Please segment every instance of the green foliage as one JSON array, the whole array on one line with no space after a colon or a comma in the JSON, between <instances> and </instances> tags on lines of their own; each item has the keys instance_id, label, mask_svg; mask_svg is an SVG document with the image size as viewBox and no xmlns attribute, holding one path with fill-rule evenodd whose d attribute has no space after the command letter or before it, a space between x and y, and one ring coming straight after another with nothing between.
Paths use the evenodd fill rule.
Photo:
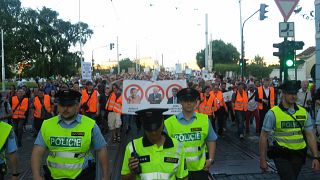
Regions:
<instances>
[{"instance_id":1,"label":"green foliage","mask_svg":"<svg viewBox=\"0 0 320 180\"><path fill-rule=\"evenodd\" d=\"M262 78L269 77L269 76L273 69L273 67L268 67L256 64L249 64L251 65L247 65L247 66L244 72L245 72L245 76L247 76L247 78L250 74L251 75L257 78Z\"/></svg>"},{"instance_id":2,"label":"green foliage","mask_svg":"<svg viewBox=\"0 0 320 180\"><path fill-rule=\"evenodd\" d=\"M19 0L0 0L0 28L4 29L5 53L6 77L12 77L14 72L18 70L17 68L20 63L24 66L21 76L36 76L47 77L59 74L63 76L70 75L75 75L81 65L80 54L79 52L70 52L69 49L79 43L81 41L84 45L94 32L90 29L89 29L87 24L82 22L75 24L58 18L58 12L45 7L35 10L28 8L21 8L21 4Z\"/></svg>"},{"instance_id":3,"label":"green foliage","mask_svg":"<svg viewBox=\"0 0 320 180\"><path fill-rule=\"evenodd\" d=\"M127 71L128 73L128 68L134 68L136 67L136 63L132 61L128 58L127 58L120 60L119 65L120 63L120 71L121 73L124 69L126 73ZM114 69L114 73L118 73L118 66L115 66Z\"/></svg>"},{"instance_id":4,"label":"green foliage","mask_svg":"<svg viewBox=\"0 0 320 180\"><path fill-rule=\"evenodd\" d=\"M234 64L238 62L240 58L240 54L237 50L232 44L228 43L226 44L224 41L220 40L215 40L211 42L212 48L212 54L213 66L215 66L218 64ZM205 65L205 50L203 49L196 54L196 58L198 66L202 69Z\"/></svg>"},{"instance_id":5,"label":"green foliage","mask_svg":"<svg viewBox=\"0 0 320 180\"><path fill-rule=\"evenodd\" d=\"M224 74L228 71L232 71L238 73L240 73L240 68L238 64L216 64L213 69L213 70L219 74Z\"/></svg>"},{"instance_id":6,"label":"green foliage","mask_svg":"<svg viewBox=\"0 0 320 180\"><path fill-rule=\"evenodd\" d=\"M260 57L259 55L256 55L253 60L252 64L261 65L259 66L264 66L265 68L266 64L264 61L264 57Z\"/></svg>"},{"instance_id":7,"label":"green foliage","mask_svg":"<svg viewBox=\"0 0 320 180\"><path fill-rule=\"evenodd\" d=\"M33 88L38 87L38 84L35 82L25 82L24 85L25 85L29 88ZM9 90L9 89L13 84L16 88L18 84L17 82L5 82L5 89L8 90ZM2 86L2 82L0 82L0 89Z\"/></svg>"},{"instance_id":8,"label":"green foliage","mask_svg":"<svg viewBox=\"0 0 320 180\"><path fill-rule=\"evenodd\" d=\"M205 56L205 52L206 51L202 50L196 54L196 58L197 64L201 70L203 67L205 67L205 58L204 54Z\"/></svg>"},{"instance_id":9,"label":"green foliage","mask_svg":"<svg viewBox=\"0 0 320 180\"><path fill-rule=\"evenodd\" d=\"M270 74L274 68L273 66L266 67L261 65L253 64L248 64L250 65L246 65L244 73L244 74L247 78L250 75L259 78L269 77ZM214 67L214 71L218 73L219 74L224 74L228 71L236 72L236 74L240 75L240 66L237 64L216 64Z\"/></svg>"}]
</instances>

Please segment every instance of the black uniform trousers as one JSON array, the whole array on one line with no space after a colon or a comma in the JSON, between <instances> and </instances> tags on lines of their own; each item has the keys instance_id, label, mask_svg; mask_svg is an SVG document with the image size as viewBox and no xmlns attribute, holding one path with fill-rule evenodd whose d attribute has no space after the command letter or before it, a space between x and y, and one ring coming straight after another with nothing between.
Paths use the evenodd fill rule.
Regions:
<instances>
[{"instance_id":1,"label":"black uniform trousers","mask_svg":"<svg viewBox=\"0 0 320 180\"><path fill-rule=\"evenodd\" d=\"M209 174L208 171L201 170L199 171L189 171L188 180L208 180L209 178L208 179Z\"/></svg>"},{"instance_id":2,"label":"black uniform trousers","mask_svg":"<svg viewBox=\"0 0 320 180\"><path fill-rule=\"evenodd\" d=\"M292 156L289 158L279 157L274 159L274 162L281 180L296 180L299 174L301 169L305 162L305 157L303 156Z\"/></svg>"}]
</instances>

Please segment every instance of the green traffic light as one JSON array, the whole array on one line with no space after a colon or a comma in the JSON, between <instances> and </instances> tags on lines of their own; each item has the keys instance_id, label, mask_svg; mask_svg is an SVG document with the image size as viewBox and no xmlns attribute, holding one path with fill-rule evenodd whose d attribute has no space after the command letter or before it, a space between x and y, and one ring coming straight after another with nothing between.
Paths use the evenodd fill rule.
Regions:
<instances>
[{"instance_id":1,"label":"green traffic light","mask_svg":"<svg viewBox=\"0 0 320 180\"><path fill-rule=\"evenodd\" d=\"M287 60L286 61L286 66L288 67L292 67L294 63L293 60L289 59Z\"/></svg>"}]
</instances>

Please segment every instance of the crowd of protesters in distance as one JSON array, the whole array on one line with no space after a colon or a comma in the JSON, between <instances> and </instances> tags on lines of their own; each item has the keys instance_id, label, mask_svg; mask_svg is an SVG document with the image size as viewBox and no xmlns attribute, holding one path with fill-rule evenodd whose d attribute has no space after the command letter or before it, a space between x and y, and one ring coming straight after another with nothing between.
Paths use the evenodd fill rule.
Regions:
<instances>
[{"instance_id":1,"label":"crowd of protesters in distance","mask_svg":"<svg viewBox=\"0 0 320 180\"><path fill-rule=\"evenodd\" d=\"M13 125L19 147L22 147L22 138L27 124L31 124L35 135L39 132L42 123L44 119L57 114L57 105L54 99L55 92L65 88L71 88L83 93L83 91L90 92L90 96L85 100L88 102L91 96L92 92L96 91L98 109L94 112L90 112L79 108L79 112L88 116L96 120L103 134L106 134L109 130L112 134L112 139L113 143L121 142L120 131L121 129L128 133L134 124L137 126L138 134L141 128L141 123L135 117L135 115L123 114L108 109L108 102L113 92L117 99L121 97L123 80L146 80L150 81L171 80L186 80L188 86L200 91L201 95L196 111L203 113L208 114L214 129L223 138L228 123L238 126L238 136L241 138L250 133L250 126L254 118L256 135L259 135L265 113L274 105L278 104L280 94L277 88L280 84L277 78L270 79L268 78L258 79L251 77L242 81L240 79L224 77L215 73L214 78L207 80L196 76L180 74L174 74L169 72L149 73L140 72L142 73L124 73L120 75L112 74L105 75L96 78L92 81L82 80L76 77L67 79L59 77L55 79L48 79L43 82L37 82L38 86L34 88L28 88L25 84L21 83L16 87L11 85L10 89L2 99L1 105L4 109L2 116L6 116L9 123ZM314 119L316 115L316 110L320 101L320 91L316 91L314 85L302 80L297 103L302 106L308 109ZM242 95L244 91L247 96L248 104L248 109L244 111L236 109L234 102L240 97L238 94ZM40 103L45 104L45 97L49 98L50 106L41 111L44 116L37 116L35 99L40 96ZM16 110L13 104L21 103L23 99L27 99L27 105L23 115L17 117L11 115ZM224 99L221 93L232 91L230 99ZM261 102L259 96L266 97L269 103ZM269 93L261 93L260 89L270 89ZM208 103L213 109L204 110ZM210 105L210 99L212 100Z\"/></svg>"}]
</instances>

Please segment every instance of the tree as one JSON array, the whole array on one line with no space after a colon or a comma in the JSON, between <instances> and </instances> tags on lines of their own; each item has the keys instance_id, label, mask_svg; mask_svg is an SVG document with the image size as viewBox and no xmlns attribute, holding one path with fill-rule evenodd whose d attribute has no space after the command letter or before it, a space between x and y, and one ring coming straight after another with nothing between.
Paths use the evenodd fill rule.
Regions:
<instances>
[{"instance_id":1,"label":"tree","mask_svg":"<svg viewBox=\"0 0 320 180\"><path fill-rule=\"evenodd\" d=\"M128 68L135 68L136 64L137 63L135 63L128 58L123 58L125 59L120 60L119 65L120 63L120 71L121 73L124 69L126 73L127 71L128 73ZM114 67L114 73L118 73L118 65Z\"/></svg>"},{"instance_id":2,"label":"tree","mask_svg":"<svg viewBox=\"0 0 320 180\"><path fill-rule=\"evenodd\" d=\"M210 42L212 46L212 54L213 66L215 66L215 64L234 64L238 62L240 58L240 54L237 50L231 43L227 43L227 45L224 41L220 40L215 40ZM205 58L204 53L205 55L205 50L203 49L199 51L196 56L197 63L200 68L203 68L205 65Z\"/></svg>"},{"instance_id":3,"label":"tree","mask_svg":"<svg viewBox=\"0 0 320 180\"><path fill-rule=\"evenodd\" d=\"M265 67L266 65L266 63L264 61L264 57L260 57L259 55L256 55L253 60L252 64L254 64L259 65Z\"/></svg>"},{"instance_id":4,"label":"tree","mask_svg":"<svg viewBox=\"0 0 320 180\"><path fill-rule=\"evenodd\" d=\"M81 41L84 45L93 33L86 23L81 22L76 24L71 23L58 18L58 14L57 12L45 7L39 10L21 8L21 4L19 0L14 0L10 1L6 0L0 0L0 22L3 21L0 25L5 31L5 50L6 54L5 59L7 77L14 71L18 64L22 64L26 67L23 71L23 75L28 76L38 76L47 77L60 74L64 76L69 75L74 75L77 73L81 63L79 52L70 52L70 48L74 46Z\"/></svg>"},{"instance_id":5,"label":"tree","mask_svg":"<svg viewBox=\"0 0 320 180\"><path fill-rule=\"evenodd\" d=\"M202 50L196 54L197 65L198 65L201 70L204 66L205 68L205 55L204 57L205 52L206 51Z\"/></svg>"}]
</instances>

